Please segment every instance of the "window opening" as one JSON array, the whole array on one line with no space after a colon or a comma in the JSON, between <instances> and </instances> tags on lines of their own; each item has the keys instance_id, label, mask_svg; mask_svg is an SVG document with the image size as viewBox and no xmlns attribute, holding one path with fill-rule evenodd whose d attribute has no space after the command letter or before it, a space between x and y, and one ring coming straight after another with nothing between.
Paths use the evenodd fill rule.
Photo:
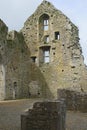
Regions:
<instances>
[{"instance_id":1,"label":"window opening","mask_svg":"<svg viewBox=\"0 0 87 130\"><path fill-rule=\"evenodd\" d=\"M49 35L45 36L45 43L49 43L49 36L47 36Z\"/></svg>"},{"instance_id":2,"label":"window opening","mask_svg":"<svg viewBox=\"0 0 87 130\"><path fill-rule=\"evenodd\" d=\"M59 40L60 38L60 33L59 32L55 32L55 40Z\"/></svg>"},{"instance_id":3,"label":"window opening","mask_svg":"<svg viewBox=\"0 0 87 130\"><path fill-rule=\"evenodd\" d=\"M31 58L32 62L34 62L35 64L36 60L36 57L34 56L32 57Z\"/></svg>"},{"instance_id":4,"label":"window opening","mask_svg":"<svg viewBox=\"0 0 87 130\"><path fill-rule=\"evenodd\" d=\"M44 31L47 31L48 29L49 20L48 19L44 19Z\"/></svg>"},{"instance_id":5,"label":"window opening","mask_svg":"<svg viewBox=\"0 0 87 130\"><path fill-rule=\"evenodd\" d=\"M48 49L46 50L44 50L44 63L49 63L50 59L50 50Z\"/></svg>"},{"instance_id":6,"label":"window opening","mask_svg":"<svg viewBox=\"0 0 87 130\"><path fill-rule=\"evenodd\" d=\"M43 46L45 47L40 47L39 54L39 61L40 65L44 63L49 63L50 61L50 46Z\"/></svg>"}]
</instances>

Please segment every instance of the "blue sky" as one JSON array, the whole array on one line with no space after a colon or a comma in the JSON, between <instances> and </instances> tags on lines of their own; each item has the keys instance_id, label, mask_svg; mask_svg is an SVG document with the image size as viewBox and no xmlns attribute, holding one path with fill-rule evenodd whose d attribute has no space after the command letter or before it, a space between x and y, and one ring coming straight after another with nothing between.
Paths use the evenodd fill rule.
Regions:
<instances>
[{"instance_id":1,"label":"blue sky","mask_svg":"<svg viewBox=\"0 0 87 130\"><path fill-rule=\"evenodd\" d=\"M4 0L0 0L0 18L6 23L9 28L9 30L16 30L18 31L22 28L24 23L29 16L35 11L37 7L42 1L43 0L6 0L8 1ZM75 0L77 1L69 0L49 0L49 2L51 2L56 8L60 10L71 19L71 20L79 29L80 43L82 47L83 53L85 60L84 60L87 65L87 35L86 37L87 33L87 29L86 31L87 25L87 0Z\"/></svg>"}]
</instances>

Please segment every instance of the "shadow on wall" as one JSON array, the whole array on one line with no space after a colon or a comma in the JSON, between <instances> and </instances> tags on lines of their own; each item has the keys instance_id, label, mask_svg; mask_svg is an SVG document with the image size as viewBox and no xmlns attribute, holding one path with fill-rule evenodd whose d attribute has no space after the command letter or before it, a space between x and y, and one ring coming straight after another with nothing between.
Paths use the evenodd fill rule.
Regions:
<instances>
[{"instance_id":1,"label":"shadow on wall","mask_svg":"<svg viewBox=\"0 0 87 130\"><path fill-rule=\"evenodd\" d=\"M36 97L43 97L49 99L53 98L51 99L55 98L54 97L51 92L47 83L44 77L39 68L40 67L37 67L33 62L31 65L31 71L32 69L31 74L31 78L30 76L31 80L31 84L30 82L29 87L30 90L28 90L32 92L30 93L31 95L30 94L31 97L34 96L34 91L36 93Z\"/></svg>"},{"instance_id":2,"label":"shadow on wall","mask_svg":"<svg viewBox=\"0 0 87 130\"><path fill-rule=\"evenodd\" d=\"M14 32L14 39L11 39L11 36L9 41L9 38L8 40L5 54L6 59L4 64L5 64L6 71L6 75L5 79L6 83L6 99L11 99L28 98L39 98L37 97L44 98L53 98L53 97L52 93L51 93L43 75L40 70L38 66L37 67L35 63L32 63L30 56L30 51L26 44L25 44L23 36L20 33Z\"/></svg>"}]
</instances>

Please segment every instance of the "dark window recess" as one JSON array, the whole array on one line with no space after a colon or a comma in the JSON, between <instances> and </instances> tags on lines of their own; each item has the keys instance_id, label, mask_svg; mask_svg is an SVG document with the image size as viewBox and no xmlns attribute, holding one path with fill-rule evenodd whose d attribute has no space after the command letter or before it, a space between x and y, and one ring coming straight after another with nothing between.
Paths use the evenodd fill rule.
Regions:
<instances>
[{"instance_id":1,"label":"dark window recess","mask_svg":"<svg viewBox=\"0 0 87 130\"><path fill-rule=\"evenodd\" d=\"M55 47L53 48L52 49L52 50L56 50L56 47Z\"/></svg>"},{"instance_id":2,"label":"dark window recess","mask_svg":"<svg viewBox=\"0 0 87 130\"><path fill-rule=\"evenodd\" d=\"M55 55L55 52L52 54Z\"/></svg>"},{"instance_id":3,"label":"dark window recess","mask_svg":"<svg viewBox=\"0 0 87 130\"><path fill-rule=\"evenodd\" d=\"M36 57L34 56L32 57L31 58L32 62L34 62L35 64L36 60Z\"/></svg>"},{"instance_id":4,"label":"dark window recess","mask_svg":"<svg viewBox=\"0 0 87 130\"><path fill-rule=\"evenodd\" d=\"M59 40L60 38L60 33L59 32L55 32L55 40Z\"/></svg>"}]
</instances>

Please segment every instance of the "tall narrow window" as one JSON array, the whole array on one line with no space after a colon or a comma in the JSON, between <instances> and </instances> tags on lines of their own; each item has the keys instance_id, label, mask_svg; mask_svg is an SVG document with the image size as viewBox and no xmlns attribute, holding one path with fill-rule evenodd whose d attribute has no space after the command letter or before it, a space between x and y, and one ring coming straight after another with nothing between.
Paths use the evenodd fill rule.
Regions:
<instances>
[{"instance_id":1,"label":"tall narrow window","mask_svg":"<svg viewBox=\"0 0 87 130\"><path fill-rule=\"evenodd\" d=\"M50 54L50 51L48 50L44 50L44 63L49 63L50 59L50 56L49 58Z\"/></svg>"},{"instance_id":2,"label":"tall narrow window","mask_svg":"<svg viewBox=\"0 0 87 130\"><path fill-rule=\"evenodd\" d=\"M39 51L39 61L40 65L44 63L49 63L50 61L50 46L43 46L45 47L41 47Z\"/></svg>"},{"instance_id":3,"label":"tall narrow window","mask_svg":"<svg viewBox=\"0 0 87 130\"><path fill-rule=\"evenodd\" d=\"M50 18L48 14L42 14L39 19L39 27L38 25L39 29L38 27L39 31L39 40L41 41L43 38L45 32L47 32L50 28Z\"/></svg>"},{"instance_id":4,"label":"tall narrow window","mask_svg":"<svg viewBox=\"0 0 87 130\"><path fill-rule=\"evenodd\" d=\"M60 33L59 32L55 32L55 40L59 40L60 38Z\"/></svg>"},{"instance_id":5,"label":"tall narrow window","mask_svg":"<svg viewBox=\"0 0 87 130\"><path fill-rule=\"evenodd\" d=\"M44 19L44 31L47 31L48 30L49 20L48 19Z\"/></svg>"}]
</instances>

